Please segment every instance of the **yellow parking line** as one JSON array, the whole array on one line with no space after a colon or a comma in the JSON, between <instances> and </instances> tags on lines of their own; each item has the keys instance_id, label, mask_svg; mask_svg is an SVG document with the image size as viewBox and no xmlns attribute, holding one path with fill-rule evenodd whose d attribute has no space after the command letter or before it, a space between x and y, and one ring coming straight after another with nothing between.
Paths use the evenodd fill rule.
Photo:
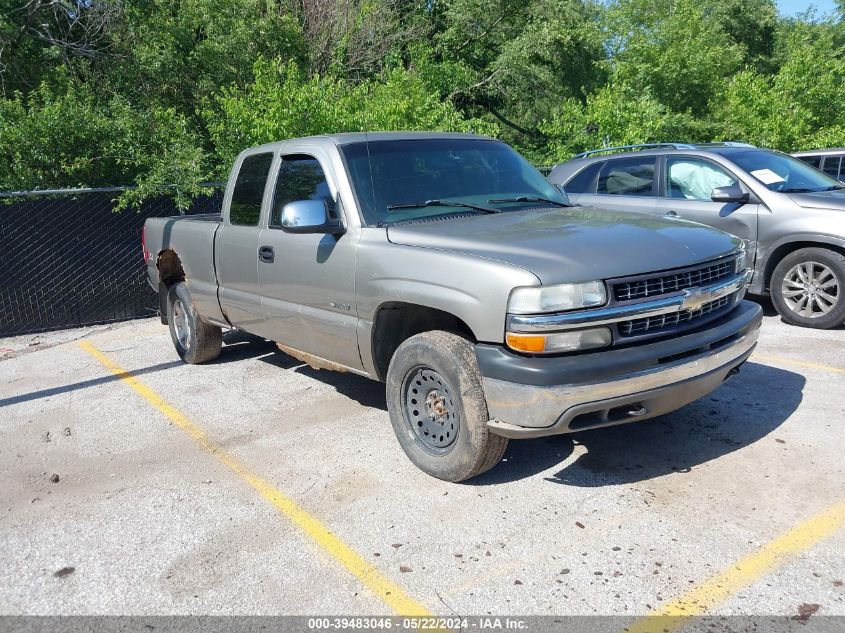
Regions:
<instances>
[{"instance_id":1,"label":"yellow parking line","mask_svg":"<svg viewBox=\"0 0 845 633\"><path fill-rule=\"evenodd\" d=\"M845 373L845 368L842 368L829 365L810 362L806 361L796 360L784 357L761 354L755 352L752 358L755 360L761 360L778 364L791 365L816 369L838 373Z\"/></svg>"},{"instance_id":2,"label":"yellow parking line","mask_svg":"<svg viewBox=\"0 0 845 633\"><path fill-rule=\"evenodd\" d=\"M785 562L791 557L801 554L845 526L845 501L842 501L802 522L790 530L734 564L728 569L710 578L673 601L658 608L626 629L626 633L654 633L658 631L669 633L678 631L688 624L690 617L702 615Z\"/></svg>"},{"instance_id":3,"label":"yellow parking line","mask_svg":"<svg viewBox=\"0 0 845 633\"><path fill-rule=\"evenodd\" d=\"M429 611L421 604L415 601L372 565L365 560L318 519L299 506L296 502L270 483L253 473L223 448L213 442L200 427L167 402L152 389L99 350L90 341L80 341L78 345L131 387L136 392L223 464L249 484L266 500L310 538L321 548L361 581L366 588L386 603L398 615L429 615Z\"/></svg>"}]
</instances>

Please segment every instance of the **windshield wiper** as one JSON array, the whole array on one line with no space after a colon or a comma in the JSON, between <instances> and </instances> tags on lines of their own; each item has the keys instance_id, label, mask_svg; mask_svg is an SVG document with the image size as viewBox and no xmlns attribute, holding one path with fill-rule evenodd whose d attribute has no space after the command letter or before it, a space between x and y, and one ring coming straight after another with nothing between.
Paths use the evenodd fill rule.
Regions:
<instances>
[{"instance_id":1,"label":"windshield wiper","mask_svg":"<svg viewBox=\"0 0 845 633\"><path fill-rule=\"evenodd\" d=\"M819 191L821 192L838 190L845 189L845 185L832 185L834 186L827 187L820 190Z\"/></svg>"},{"instance_id":2,"label":"windshield wiper","mask_svg":"<svg viewBox=\"0 0 845 633\"><path fill-rule=\"evenodd\" d=\"M808 188L788 188L784 189L780 189L780 193L813 193L821 190L815 190Z\"/></svg>"},{"instance_id":3,"label":"windshield wiper","mask_svg":"<svg viewBox=\"0 0 845 633\"><path fill-rule=\"evenodd\" d=\"M438 206L445 207L458 207L472 209L479 213L491 214L492 213L500 213L499 210L462 202L436 199L433 199L422 202L402 204L388 204L386 208L390 210L406 209Z\"/></svg>"},{"instance_id":4,"label":"windshield wiper","mask_svg":"<svg viewBox=\"0 0 845 633\"><path fill-rule=\"evenodd\" d=\"M570 207L573 205L546 198L533 196L518 196L520 197L497 199L490 199L486 201L489 203L498 203L521 202L543 202L562 207Z\"/></svg>"}]
</instances>

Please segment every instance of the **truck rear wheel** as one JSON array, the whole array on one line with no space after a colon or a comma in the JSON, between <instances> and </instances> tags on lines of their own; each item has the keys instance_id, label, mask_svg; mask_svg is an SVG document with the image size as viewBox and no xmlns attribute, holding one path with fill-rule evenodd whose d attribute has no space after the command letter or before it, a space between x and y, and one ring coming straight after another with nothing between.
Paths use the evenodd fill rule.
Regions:
<instances>
[{"instance_id":1,"label":"truck rear wheel","mask_svg":"<svg viewBox=\"0 0 845 633\"><path fill-rule=\"evenodd\" d=\"M386 386L388 410L393 428L401 447L412 462L427 474L451 482L463 481L487 471L500 461L509 440L490 432L487 426L488 414L481 377L472 344L461 336L443 331L429 331L410 337L399 346L391 359L387 374Z\"/></svg>"},{"instance_id":2,"label":"truck rear wheel","mask_svg":"<svg viewBox=\"0 0 845 633\"><path fill-rule=\"evenodd\" d=\"M197 364L211 361L219 356L222 346L222 328L206 323L200 319L193 304L190 293L185 282L177 282L169 288L167 299L168 321L171 337L177 352L182 360L190 364Z\"/></svg>"},{"instance_id":3,"label":"truck rear wheel","mask_svg":"<svg viewBox=\"0 0 845 633\"><path fill-rule=\"evenodd\" d=\"M824 329L835 327L845 322L845 256L838 252L823 248L812 247L798 250L784 257L775 268L770 281L770 288L773 304L782 318L788 323L805 327Z\"/></svg>"}]
</instances>

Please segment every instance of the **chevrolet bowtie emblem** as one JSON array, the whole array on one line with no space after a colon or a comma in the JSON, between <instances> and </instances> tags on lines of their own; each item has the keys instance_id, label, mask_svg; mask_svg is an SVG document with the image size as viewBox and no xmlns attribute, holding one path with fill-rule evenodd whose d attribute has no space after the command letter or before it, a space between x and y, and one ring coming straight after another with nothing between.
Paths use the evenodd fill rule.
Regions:
<instances>
[{"instance_id":1,"label":"chevrolet bowtie emblem","mask_svg":"<svg viewBox=\"0 0 845 633\"><path fill-rule=\"evenodd\" d=\"M701 308L707 303L714 299L713 294L710 290L705 290L698 288L692 288L684 290L683 301L680 309L693 311Z\"/></svg>"},{"instance_id":2,"label":"chevrolet bowtie emblem","mask_svg":"<svg viewBox=\"0 0 845 633\"><path fill-rule=\"evenodd\" d=\"M724 296L730 293L732 289L728 287L724 287L711 290L709 289L693 288L687 289L683 291L683 300L681 306L681 310L688 310L693 311L701 309L703 306Z\"/></svg>"}]
</instances>

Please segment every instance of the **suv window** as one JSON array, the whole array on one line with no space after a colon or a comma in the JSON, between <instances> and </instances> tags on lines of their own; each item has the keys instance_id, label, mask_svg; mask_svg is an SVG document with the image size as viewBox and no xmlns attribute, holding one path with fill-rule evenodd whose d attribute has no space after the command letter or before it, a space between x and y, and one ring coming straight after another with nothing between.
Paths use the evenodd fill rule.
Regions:
<instances>
[{"instance_id":1,"label":"suv window","mask_svg":"<svg viewBox=\"0 0 845 633\"><path fill-rule=\"evenodd\" d=\"M827 174L838 179L840 163L840 156L836 155L829 155L824 157L821 169Z\"/></svg>"},{"instance_id":2,"label":"suv window","mask_svg":"<svg viewBox=\"0 0 845 633\"><path fill-rule=\"evenodd\" d=\"M737 184L736 179L714 164L704 160L683 157L685 158L666 158L666 195L670 198L706 201L710 201L712 190L717 187L722 187Z\"/></svg>"},{"instance_id":3,"label":"suv window","mask_svg":"<svg viewBox=\"0 0 845 633\"><path fill-rule=\"evenodd\" d=\"M595 193L596 189L596 177L604 162L597 162L587 167L574 176L571 180L564 185L564 190L568 193L573 193L577 194L586 193Z\"/></svg>"},{"instance_id":4,"label":"suv window","mask_svg":"<svg viewBox=\"0 0 845 633\"><path fill-rule=\"evenodd\" d=\"M234 187L230 204L230 223L238 225L257 226L259 221L264 189L273 159L273 153L263 153L249 156L243 160Z\"/></svg>"},{"instance_id":5,"label":"suv window","mask_svg":"<svg viewBox=\"0 0 845 633\"><path fill-rule=\"evenodd\" d=\"M317 159L308 155L283 155L276 182L270 225L280 226L283 207L292 201L312 199L329 201L330 211L334 212L334 205L330 189L322 167Z\"/></svg>"},{"instance_id":6,"label":"suv window","mask_svg":"<svg viewBox=\"0 0 845 633\"><path fill-rule=\"evenodd\" d=\"M796 193L830 191L845 188L841 182L811 167L804 162L785 154L776 151L756 149L733 151L726 155L735 165L749 173L755 179L772 191L787 193Z\"/></svg>"},{"instance_id":7,"label":"suv window","mask_svg":"<svg viewBox=\"0 0 845 633\"><path fill-rule=\"evenodd\" d=\"M601 194L635 196L655 196L655 159L651 157L638 157L613 160L609 160L601 170L598 180L597 193Z\"/></svg>"},{"instance_id":8,"label":"suv window","mask_svg":"<svg viewBox=\"0 0 845 633\"><path fill-rule=\"evenodd\" d=\"M817 155L810 156L801 156L797 157L802 161L808 164L817 169L820 169L821 163L821 156Z\"/></svg>"}]
</instances>

